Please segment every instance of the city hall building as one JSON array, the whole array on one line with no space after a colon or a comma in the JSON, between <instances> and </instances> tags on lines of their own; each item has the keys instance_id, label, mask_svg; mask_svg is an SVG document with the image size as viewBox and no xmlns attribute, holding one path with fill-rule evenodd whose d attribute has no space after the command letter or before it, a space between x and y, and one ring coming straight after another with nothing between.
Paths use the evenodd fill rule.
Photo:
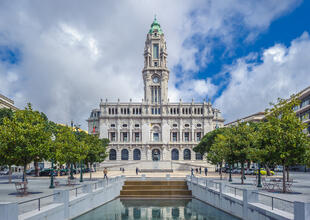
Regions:
<instances>
[{"instance_id":1,"label":"city hall building","mask_svg":"<svg viewBox=\"0 0 310 220\"><path fill-rule=\"evenodd\" d=\"M142 75L144 83L144 99L140 102L108 102L108 100L101 100L99 108L92 111L88 120L88 127L89 133L96 134L101 138L108 138L110 142L108 149L109 155L107 159L104 163L115 164L130 164L130 162L138 162L157 161L194 163L206 159L201 155L192 150L200 141L204 134L218 127L223 127L224 120L221 116L220 110L212 107L210 102L195 103L194 101L187 103L181 101L177 102L170 102L168 98L168 89L169 71L167 67L167 48L165 38L160 25L155 18L147 35L145 43L144 54L144 67L142 71Z\"/></svg>"}]
</instances>

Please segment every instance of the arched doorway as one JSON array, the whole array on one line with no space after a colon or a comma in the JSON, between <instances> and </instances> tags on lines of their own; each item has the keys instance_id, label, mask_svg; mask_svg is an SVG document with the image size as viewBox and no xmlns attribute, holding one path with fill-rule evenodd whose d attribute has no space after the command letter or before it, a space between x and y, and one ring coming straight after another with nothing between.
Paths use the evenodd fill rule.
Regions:
<instances>
[{"instance_id":1,"label":"arched doorway","mask_svg":"<svg viewBox=\"0 0 310 220\"><path fill-rule=\"evenodd\" d=\"M129 153L127 149L123 149L121 152L121 160L128 160L129 158Z\"/></svg>"},{"instance_id":2,"label":"arched doorway","mask_svg":"<svg viewBox=\"0 0 310 220\"><path fill-rule=\"evenodd\" d=\"M141 151L138 149L134 149L133 154L133 159L136 160L141 160Z\"/></svg>"},{"instance_id":3,"label":"arched doorway","mask_svg":"<svg viewBox=\"0 0 310 220\"><path fill-rule=\"evenodd\" d=\"M191 160L191 151L189 149L185 149L184 152L184 160Z\"/></svg>"},{"instance_id":4,"label":"arched doorway","mask_svg":"<svg viewBox=\"0 0 310 220\"><path fill-rule=\"evenodd\" d=\"M160 150L158 149L153 149L152 152L152 160L155 161L159 161L160 159Z\"/></svg>"},{"instance_id":5,"label":"arched doorway","mask_svg":"<svg viewBox=\"0 0 310 220\"><path fill-rule=\"evenodd\" d=\"M171 153L171 159L174 160L179 160L179 151L177 149L173 149Z\"/></svg>"},{"instance_id":6,"label":"arched doorway","mask_svg":"<svg viewBox=\"0 0 310 220\"><path fill-rule=\"evenodd\" d=\"M111 149L109 153L109 160L116 160L116 158L117 154L115 149Z\"/></svg>"}]
</instances>

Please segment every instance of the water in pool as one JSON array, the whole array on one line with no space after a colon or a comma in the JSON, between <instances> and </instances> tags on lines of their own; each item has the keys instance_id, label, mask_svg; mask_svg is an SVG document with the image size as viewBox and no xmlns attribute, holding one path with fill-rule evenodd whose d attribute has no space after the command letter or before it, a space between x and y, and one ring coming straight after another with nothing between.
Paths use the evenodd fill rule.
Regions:
<instances>
[{"instance_id":1,"label":"water in pool","mask_svg":"<svg viewBox=\"0 0 310 220\"><path fill-rule=\"evenodd\" d=\"M155 220L160 219L179 219L224 220L235 220L239 219L230 215L204 203L198 200L194 199L120 199L118 198L85 214L74 219L75 220L116 220L120 219L124 220L139 219L151 219Z\"/></svg>"}]
</instances>

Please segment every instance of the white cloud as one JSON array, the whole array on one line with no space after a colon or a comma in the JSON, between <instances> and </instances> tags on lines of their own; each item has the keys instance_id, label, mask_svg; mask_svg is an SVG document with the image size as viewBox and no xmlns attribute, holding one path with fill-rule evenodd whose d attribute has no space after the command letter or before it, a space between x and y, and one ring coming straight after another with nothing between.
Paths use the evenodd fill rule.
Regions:
<instances>
[{"instance_id":1,"label":"white cloud","mask_svg":"<svg viewBox=\"0 0 310 220\"><path fill-rule=\"evenodd\" d=\"M195 72L199 70L199 66L211 61L212 56L210 52L214 46L211 42L200 42L206 45L198 65L195 57L199 51L196 45L192 44L191 40L192 36L197 35L203 39L207 36L216 37L228 47L232 47L234 40L240 34L234 30L235 23L234 18L241 18L237 22L249 31L248 35L265 30L274 19L298 6L300 0L284 0L276 7L278 1L272 0L251 4L247 0L236 2L232 0L224 1L213 0L175 1L88 1L14 1L0 1L0 45L7 45L18 48L21 52L21 62L15 67L7 66L0 63L0 92L14 99L19 107L25 106L26 102L32 102L40 111L44 111L51 120L68 124L72 119L80 123L85 127L85 120L89 115L91 109L98 106L100 98L127 101L131 98L142 99L143 95L143 84L141 74L143 66L143 59L142 55L146 34L156 13L167 40L168 52L168 65L171 70L178 64L182 68L182 72L171 71L169 84L169 95L172 101L182 97L188 100L192 97L201 99L215 94L217 87L213 85L209 79L196 79ZM8 72L14 72L15 77L8 77Z\"/></svg>"},{"instance_id":2,"label":"white cloud","mask_svg":"<svg viewBox=\"0 0 310 220\"><path fill-rule=\"evenodd\" d=\"M306 31L302 36L292 41L289 47L279 44L277 44L263 51L260 63L253 62L249 63L247 57L239 59L237 63L231 66L227 67L226 71L230 72L231 79L226 89L214 104L221 109L222 109L227 122L238 119L259 111L264 111L268 106L270 102L275 102L278 97L287 98L294 93L295 94L310 85L310 79L309 75L310 67L310 40L309 35Z\"/></svg>"}]
</instances>

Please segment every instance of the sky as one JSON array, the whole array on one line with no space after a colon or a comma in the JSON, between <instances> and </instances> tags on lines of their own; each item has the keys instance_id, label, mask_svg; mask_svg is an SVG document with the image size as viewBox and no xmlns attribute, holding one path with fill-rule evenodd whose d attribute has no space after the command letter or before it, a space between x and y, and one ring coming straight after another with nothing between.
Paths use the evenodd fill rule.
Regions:
<instances>
[{"instance_id":1,"label":"sky","mask_svg":"<svg viewBox=\"0 0 310 220\"><path fill-rule=\"evenodd\" d=\"M294 0L259 0L255 1L243 0L160 0L154 1L122 0L116 1L48 0L44 1L36 0L2 0L0 4L0 93L14 100L17 107L24 108L28 102L32 103L34 108L45 113L52 121L69 125L71 120L87 129L86 121L92 109L99 107L100 99L112 101L141 101L143 97L143 84L142 77L144 41L155 14L166 37L170 74L168 95L171 101L179 100L201 102L205 99L211 101L213 105L221 111L226 123L269 108L269 102L275 102L278 97L285 98L310 86L310 1Z\"/></svg>"}]
</instances>

